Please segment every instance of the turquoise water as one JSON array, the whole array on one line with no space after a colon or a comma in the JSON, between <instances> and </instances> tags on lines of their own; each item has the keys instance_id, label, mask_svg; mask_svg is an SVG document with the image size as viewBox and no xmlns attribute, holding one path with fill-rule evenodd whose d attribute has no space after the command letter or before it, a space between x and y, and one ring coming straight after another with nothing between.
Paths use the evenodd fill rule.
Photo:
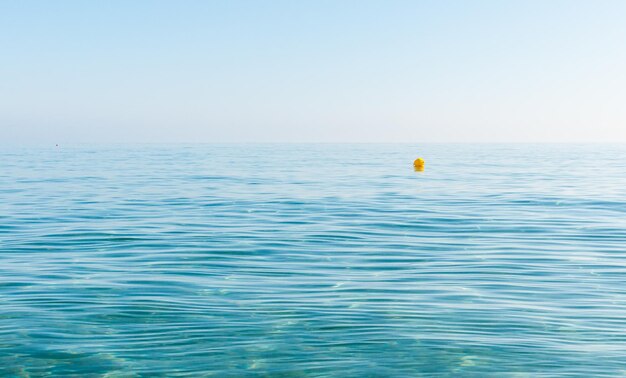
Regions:
<instances>
[{"instance_id":1,"label":"turquoise water","mask_svg":"<svg viewBox=\"0 0 626 378\"><path fill-rule=\"evenodd\" d=\"M7 377L474 377L613 377L626 375L626 145L174 145L36 148L5 148L0 151L0 376ZM411 162L418 156L426 157L426 172L413 172Z\"/></svg>"}]
</instances>

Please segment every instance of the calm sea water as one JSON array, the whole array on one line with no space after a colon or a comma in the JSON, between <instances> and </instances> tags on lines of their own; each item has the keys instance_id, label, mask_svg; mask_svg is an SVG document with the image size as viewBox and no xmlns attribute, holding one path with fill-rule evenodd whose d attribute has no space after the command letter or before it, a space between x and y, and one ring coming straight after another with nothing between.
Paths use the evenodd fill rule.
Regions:
<instances>
[{"instance_id":1,"label":"calm sea water","mask_svg":"<svg viewBox=\"0 0 626 378\"><path fill-rule=\"evenodd\" d=\"M626 375L626 145L174 145L158 146L62 147L0 150L0 376L7 377L440 377L610 377ZM420 155L426 159L426 172L413 172L411 162Z\"/></svg>"}]
</instances>

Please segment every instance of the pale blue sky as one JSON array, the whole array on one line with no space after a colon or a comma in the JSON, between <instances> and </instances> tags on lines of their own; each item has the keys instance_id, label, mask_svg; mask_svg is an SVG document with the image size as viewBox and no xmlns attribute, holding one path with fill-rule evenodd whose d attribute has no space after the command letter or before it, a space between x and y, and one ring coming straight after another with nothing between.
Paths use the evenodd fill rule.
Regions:
<instances>
[{"instance_id":1,"label":"pale blue sky","mask_svg":"<svg viewBox=\"0 0 626 378\"><path fill-rule=\"evenodd\" d=\"M255 1L127 1L51 1L5 0L0 2L0 138L4 143L161 142L552 142L626 141L626 0L419 1L365 0Z\"/></svg>"}]
</instances>

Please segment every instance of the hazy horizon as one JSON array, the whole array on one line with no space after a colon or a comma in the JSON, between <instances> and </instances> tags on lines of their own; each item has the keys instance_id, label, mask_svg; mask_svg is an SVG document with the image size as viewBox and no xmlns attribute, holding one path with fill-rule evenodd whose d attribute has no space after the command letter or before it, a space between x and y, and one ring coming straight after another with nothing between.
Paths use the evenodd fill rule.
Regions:
<instances>
[{"instance_id":1,"label":"hazy horizon","mask_svg":"<svg viewBox=\"0 0 626 378\"><path fill-rule=\"evenodd\" d=\"M313 142L332 143L543 143L626 142L626 68L626 2L613 0L600 2L559 0L550 2L532 1L353 1L185 2L151 1L92 3L76 1L24 1L0 3L0 46L2 50L0 97L0 144L185 143Z\"/></svg>"}]
</instances>

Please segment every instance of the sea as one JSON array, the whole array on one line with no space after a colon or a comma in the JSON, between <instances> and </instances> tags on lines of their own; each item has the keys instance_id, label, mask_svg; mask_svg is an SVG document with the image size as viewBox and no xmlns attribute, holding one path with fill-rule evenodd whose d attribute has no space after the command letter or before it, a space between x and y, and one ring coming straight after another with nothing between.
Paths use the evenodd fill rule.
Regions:
<instances>
[{"instance_id":1,"label":"sea","mask_svg":"<svg viewBox=\"0 0 626 378\"><path fill-rule=\"evenodd\" d=\"M613 377L626 376L626 145L604 144L105 144L97 145L4 146L0 148L0 377ZM425 171L413 170L413 159L424 158Z\"/></svg>"}]
</instances>

